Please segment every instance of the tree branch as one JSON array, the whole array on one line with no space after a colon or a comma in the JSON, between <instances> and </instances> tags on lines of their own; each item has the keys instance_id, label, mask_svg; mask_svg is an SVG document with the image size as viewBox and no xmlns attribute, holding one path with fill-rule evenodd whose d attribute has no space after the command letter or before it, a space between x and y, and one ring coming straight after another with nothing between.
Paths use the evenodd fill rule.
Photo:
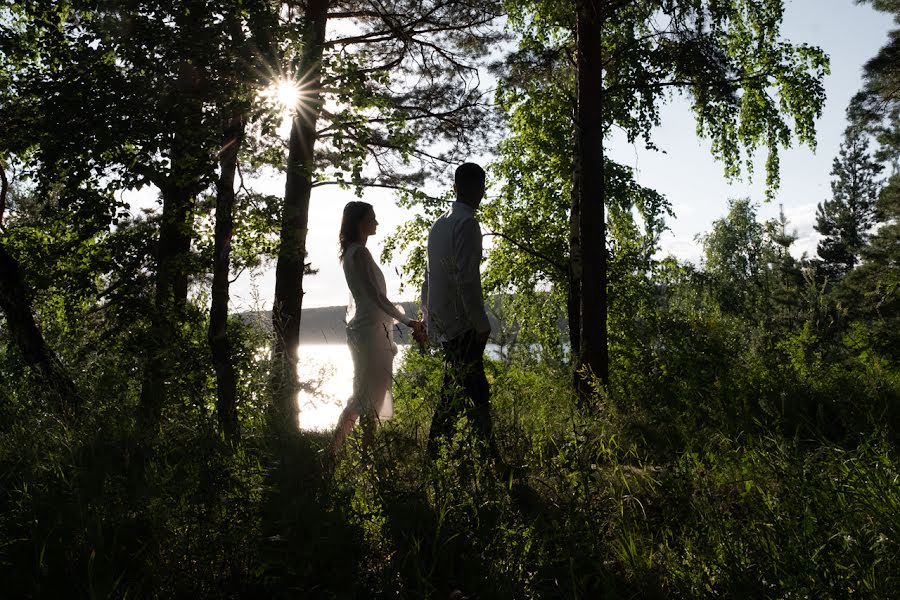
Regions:
<instances>
[{"instance_id":1,"label":"tree branch","mask_svg":"<svg viewBox=\"0 0 900 600\"><path fill-rule=\"evenodd\" d=\"M407 122L422 120L431 118L441 121L445 121L467 109L475 108L480 105L476 102L470 102L458 106L449 110L440 112L431 112L427 108L419 106L408 106L398 105L395 108L401 111L415 111L419 114L404 115L403 120ZM388 118L367 118L363 120L347 121L340 123L334 123L322 129L317 131L317 137L323 137L333 131L349 127L359 127L374 123L383 123L395 120ZM326 116L333 118L334 114L327 114Z\"/></svg>"},{"instance_id":2,"label":"tree branch","mask_svg":"<svg viewBox=\"0 0 900 600\"><path fill-rule=\"evenodd\" d=\"M319 181L312 184L312 188L330 185L359 185L363 187L370 188L392 189L412 194L417 194L421 197L430 202L437 203L442 203L446 201L443 198L432 196L423 192L408 187L395 184L379 183L373 181L351 182L336 180L329 180L327 181Z\"/></svg>"},{"instance_id":3,"label":"tree branch","mask_svg":"<svg viewBox=\"0 0 900 600\"><path fill-rule=\"evenodd\" d=\"M703 82L687 80L670 80L666 81L659 81L647 84L632 84L614 85L609 87L604 90L604 94L614 94L622 91L655 89L669 87L693 87L702 86ZM758 79L766 78L768 73L760 73L752 75L720 80L714 83L717 85L724 85L741 84Z\"/></svg>"},{"instance_id":4,"label":"tree branch","mask_svg":"<svg viewBox=\"0 0 900 600\"><path fill-rule=\"evenodd\" d=\"M356 11L346 11L330 12L326 15L329 20L334 19L360 18L364 17L377 18L381 18L383 14L373 10L360 10Z\"/></svg>"},{"instance_id":5,"label":"tree branch","mask_svg":"<svg viewBox=\"0 0 900 600\"><path fill-rule=\"evenodd\" d=\"M565 275L568 271L568 267L536 250L521 243L507 235L499 232L490 231L487 233L483 234L483 237L491 236L495 236L505 240L517 247L519 249L531 255L544 261L556 269L560 273Z\"/></svg>"}]
</instances>

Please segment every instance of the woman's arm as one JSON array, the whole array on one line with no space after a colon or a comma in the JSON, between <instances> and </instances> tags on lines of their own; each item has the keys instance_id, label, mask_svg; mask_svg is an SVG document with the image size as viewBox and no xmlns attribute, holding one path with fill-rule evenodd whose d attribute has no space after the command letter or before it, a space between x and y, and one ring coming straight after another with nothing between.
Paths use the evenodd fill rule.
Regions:
<instances>
[{"instance_id":1,"label":"woman's arm","mask_svg":"<svg viewBox=\"0 0 900 600\"><path fill-rule=\"evenodd\" d=\"M359 280L363 287L363 291L368 297L372 298L377 306L384 312L394 319L410 327L414 320L409 318L392 303L381 290L377 282L376 271L377 267L371 254L367 248L362 247L353 255L354 267L360 276Z\"/></svg>"}]
</instances>

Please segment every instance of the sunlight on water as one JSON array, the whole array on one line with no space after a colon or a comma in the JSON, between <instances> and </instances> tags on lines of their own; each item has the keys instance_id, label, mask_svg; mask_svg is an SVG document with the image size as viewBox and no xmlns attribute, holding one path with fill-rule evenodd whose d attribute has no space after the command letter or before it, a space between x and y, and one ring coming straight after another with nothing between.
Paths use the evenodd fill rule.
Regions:
<instances>
[{"instance_id":1,"label":"sunlight on water","mask_svg":"<svg viewBox=\"0 0 900 600\"><path fill-rule=\"evenodd\" d=\"M344 344L301 345L298 373L303 389L298 396L300 428L308 430L326 430L334 427L352 391L353 367L349 347ZM394 361L394 369L398 368L406 347L401 345Z\"/></svg>"}]
</instances>

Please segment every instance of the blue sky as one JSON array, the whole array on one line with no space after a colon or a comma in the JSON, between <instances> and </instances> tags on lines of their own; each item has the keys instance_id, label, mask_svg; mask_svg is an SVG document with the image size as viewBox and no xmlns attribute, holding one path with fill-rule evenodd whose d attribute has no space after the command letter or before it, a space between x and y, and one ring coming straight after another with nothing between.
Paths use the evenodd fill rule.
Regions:
<instances>
[{"instance_id":1,"label":"blue sky","mask_svg":"<svg viewBox=\"0 0 900 600\"><path fill-rule=\"evenodd\" d=\"M781 154L781 186L773 202L764 203L764 155L760 154L754 180L730 182L724 178L722 166L709 157L709 142L696 138L693 120L684 101L679 99L668 105L663 114L663 125L653 138L665 155L621 144L614 147L614 157L637 169L639 182L666 195L672 203L676 218L669 223L671 230L662 240L662 249L684 260L699 261L702 252L695 239L697 234L708 231L712 222L725 214L728 198L749 197L760 203L759 214L762 219L775 218L782 203L792 228L796 228L799 238L794 247L795 254L815 254L817 239L813 228L816 204L830 197L830 173L833 158L838 152L845 126L845 110L850 99L861 87L862 67L886 41L892 21L887 14L874 11L868 5L858 6L850 0L795 0L787 2L782 31L786 39L796 43L803 42L822 47L831 59L831 72L824 80L827 98L822 117L817 124L817 147L815 153L805 146L795 146Z\"/></svg>"},{"instance_id":2,"label":"blue sky","mask_svg":"<svg viewBox=\"0 0 900 600\"><path fill-rule=\"evenodd\" d=\"M764 203L763 154L759 155L754 180L727 181L722 166L709 155L709 142L696 137L694 119L685 102L677 97L662 110L662 125L653 137L661 152L654 152L613 139L610 144L613 158L636 169L638 182L667 196L676 212L661 243L663 252L684 260L698 262L702 253L695 236L708 231L712 222L726 213L728 198L750 197L760 203L760 219L777 217L780 202L799 238L794 246L795 254L815 254L816 235L812 228L816 204L830 196L830 164L837 153L845 125L845 111L848 101L861 87L861 68L886 41L893 22L887 14L876 12L867 5L859 6L851 0L787 0L782 35L791 42L818 45L831 57L831 74L824 80L827 99L822 118L817 122L817 151L801 146L783 151L781 158L781 186L773 202ZM346 304L348 293L336 255L336 238L343 204L356 198L352 193L328 187L315 189L310 208L309 259L321 272L304 280L304 307ZM234 310L252 307L270 309L274 286L274 268L254 274L244 273L232 288ZM373 204L380 224L378 234L369 240L369 246L378 257L384 238L409 216L397 208L391 193L381 190L366 193L365 199ZM387 280L389 297L395 301L410 299L411 292L398 293L400 281L395 265L382 265ZM261 183L266 192L283 194L283 179L279 177ZM437 190L447 189L452 181L434 182Z\"/></svg>"}]
</instances>

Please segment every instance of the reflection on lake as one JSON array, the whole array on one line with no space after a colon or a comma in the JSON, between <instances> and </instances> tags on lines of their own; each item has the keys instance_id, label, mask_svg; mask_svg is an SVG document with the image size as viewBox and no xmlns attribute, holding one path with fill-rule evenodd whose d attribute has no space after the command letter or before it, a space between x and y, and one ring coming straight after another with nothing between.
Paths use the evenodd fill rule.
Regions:
<instances>
[{"instance_id":1,"label":"reflection on lake","mask_svg":"<svg viewBox=\"0 0 900 600\"><path fill-rule=\"evenodd\" d=\"M334 427L352 391L353 373L353 366L349 347L345 344L301 344L299 348L298 374L302 389L298 396L299 414L299 428L307 430L328 430ZM394 372L396 373L409 346L405 344L398 344L398 352L394 359ZM487 344L486 356L493 359L502 358L501 348L495 344Z\"/></svg>"},{"instance_id":2,"label":"reflection on lake","mask_svg":"<svg viewBox=\"0 0 900 600\"><path fill-rule=\"evenodd\" d=\"M345 344L302 344L299 349L298 375L303 388L298 396L300 428L308 430L326 430L334 427L352 391L353 366L349 347ZM394 371L398 369L408 346L398 345L399 350L394 360Z\"/></svg>"}]
</instances>

